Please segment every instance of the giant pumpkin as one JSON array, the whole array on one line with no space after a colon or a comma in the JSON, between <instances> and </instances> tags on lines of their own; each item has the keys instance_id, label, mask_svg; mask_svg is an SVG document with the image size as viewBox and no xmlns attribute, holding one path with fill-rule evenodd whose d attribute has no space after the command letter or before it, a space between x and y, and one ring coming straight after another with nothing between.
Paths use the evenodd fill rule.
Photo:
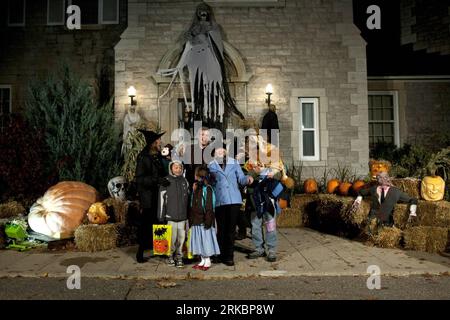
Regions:
<instances>
[{"instance_id":1,"label":"giant pumpkin","mask_svg":"<svg viewBox=\"0 0 450 320\"><path fill-rule=\"evenodd\" d=\"M31 229L35 231L56 239L67 238L72 236L76 228L81 224L84 217L91 204L99 200L99 196L96 190L92 187L82 182L66 181L57 184L48 189L46 193L33 204L28 215L28 222Z\"/></svg>"},{"instance_id":2,"label":"giant pumpkin","mask_svg":"<svg viewBox=\"0 0 450 320\"><path fill-rule=\"evenodd\" d=\"M421 194L422 198L428 201L439 201L443 199L444 198L445 190L445 181L439 176L425 176L421 183Z\"/></svg>"}]
</instances>

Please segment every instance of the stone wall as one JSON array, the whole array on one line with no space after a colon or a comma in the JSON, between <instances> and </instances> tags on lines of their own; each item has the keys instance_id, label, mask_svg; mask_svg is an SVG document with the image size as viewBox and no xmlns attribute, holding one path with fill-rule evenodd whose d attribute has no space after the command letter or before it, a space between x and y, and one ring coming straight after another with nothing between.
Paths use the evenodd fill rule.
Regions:
<instances>
[{"instance_id":1,"label":"stone wall","mask_svg":"<svg viewBox=\"0 0 450 320\"><path fill-rule=\"evenodd\" d=\"M126 0L120 0L120 23L116 25L82 25L80 30L69 30L64 26L47 26L47 0L26 1L26 27L7 27L7 2L0 4L0 38L2 44L0 50L0 84L12 85L13 112L19 112L23 107L26 96L26 91L30 80L53 72L61 63L66 62L85 79L94 85L98 94L102 91L105 100L113 95L114 85L114 46L119 40L120 35L126 27L126 17L127 4Z\"/></svg>"},{"instance_id":2,"label":"stone wall","mask_svg":"<svg viewBox=\"0 0 450 320\"><path fill-rule=\"evenodd\" d=\"M450 80L428 79L416 80L369 80L369 91L391 91L398 92L399 122L400 144L409 143L413 144L417 143L433 147L442 142L446 134L448 142L450 127Z\"/></svg>"},{"instance_id":3,"label":"stone wall","mask_svg":"<svg viewBox=\"0 0 450 320\"><path fill-rule=\"evenodd\" d=\"M401 44L413 44L414 50L425 50L429 53L438 53L444 55L450 54L450 6L448 1L436 0L401 0L402 15L401 17L402 35Z\"/></svg>"},{"instance_id":4,"label":"stone wall","mask_svg":"<svg viewBox=\"0 0 450 320\"><path fill-rule=\"evenodd\" d=\"M337 166L337 163L350 166L363 175L367 172L368 152L367 86L365 44L353 22L351 0L330 1L288 0L281 6L229 6L213 5L216 22L222 26L224 40L239 52L251 79L238 91L238 107L248 117L260 122L265 110L265 87L269 82L274 86L273 102L277 105L281 131L282 148L287 161L298 160L298 93L321 92L320 108L326 108L320 119L321 140L322 146L321 161L308 164L304 172L307 176L312 174L311 166L317 176L322 168ZM137 89L138 111L148 120L158 120L166 108L173 108L172 100L180 98L177 89L159 101L160 107L158 111L158 97L166 87L157 83L154 76L164 55L173 49L183 32L189 28L198 2L180 1L173 3L169 1L129 0L128 13L128 26L116 48L116 75L115 79L116 115L118 121L122 120L129 100L125 90L132 85Z\"/></svg>"}]
</instances>

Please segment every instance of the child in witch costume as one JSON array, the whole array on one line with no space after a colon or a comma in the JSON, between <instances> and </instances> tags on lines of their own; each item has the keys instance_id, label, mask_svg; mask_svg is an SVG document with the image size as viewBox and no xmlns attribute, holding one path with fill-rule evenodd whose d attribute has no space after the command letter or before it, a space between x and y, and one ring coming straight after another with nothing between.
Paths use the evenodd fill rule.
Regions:
<instances>
[{"instance_id":1,"label":"child in witch costume","mask_svg":"<svg viewBox=\"0 0 450 320\"><path fill-rule=\"evenodd\" d=\"M136 171L135 175L137 190L139 195L140 205L142 213L140 219L138 231L138 239L139 247L136 256L137 263L142 263L146 261L143 256L146 249L153 249L152 234L152 226L157 223L157 210L159 190L159 186L169 186L170 182L165 178L165 174L160 152L161 150L161 137L165 132L159 133L151 131L143 130L139 130L144 136L147 144L137 157Z\"/></svg>"},{"instance_id":2,"label":"child in witch costume","mask_svg":"<svg viewBox=\"0 0 450 320\"><path fill-rule=\"evenodd\" d=\"M186 231L187 213L189 194L189 185L187 181L183 176L183 164L179 160L174 160L169 165L169 174L166 178L170 183L168 187L162 186L160 188L160 196L158 202L158 221L161 222L167 221L168 224L172 226L171 253L168 259L168 265L182 268L184 266L182 259L183 254L182 250L186 237Z\"/></svg>"},{"instance_id":3,"label":"child in witch costume","mask_svg":"<svg viewBox=\"0 0 450 320\"><path fill-rule=\"evenodd\" d=\"M214 208L215 197L213 188L208 182L209 170L204 166L196 167L195 174L195 181L193 187L193 191L189 213L189 221L191 228L191 236L189 244L192 254L201 256L201 262L192 268L205 271L211 267L211 261L210 257L214 255L219 255L220 251L216 235Z\"/></svg>"}]
</instances>

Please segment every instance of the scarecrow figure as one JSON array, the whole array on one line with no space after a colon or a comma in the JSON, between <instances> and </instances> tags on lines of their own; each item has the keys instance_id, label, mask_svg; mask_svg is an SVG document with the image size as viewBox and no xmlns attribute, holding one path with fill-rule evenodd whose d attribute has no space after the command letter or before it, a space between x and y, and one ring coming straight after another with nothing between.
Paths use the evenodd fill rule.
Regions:
<instances>
[{"instance_id":1,"label":"scarecrow figure","mask_svg":"<svg viewBox=\"0 0 450 320\"><path fill-rule=\"evenodd\" d=\"M391 180L387 172L381 172L376 175L377 184L369 188L363 189L360 190L356 199L351 208L352 212L356 212L357 211L362 200L363 196L371 195L371 207L369 215L369 221L376 217L377 221L377 226L384 226L393 227L393 214L394 208L397 202L402 202L410 204L410 213L408 223L414 222L416 215L417 203L418 203L417 199L411 197L392 185Z\"/></svg>"},{"instance_id":2,"label":"scarecrow figure","mask_svg":"<svg viewBox=\"0 0 450 320\"><path fill-rule=\"evenodd\" d=\"M159 98L162 98L169 90L177 75L179 75L186 105L188 105L187 97L183 85L184 80L183 75L184 69L187 68L189 78L191 99L193 108L192 111L195 120L201 120L207 123L212 127L221 127L224 122L224 116L228 116L232 112L236 113L241 119L245 119L242 113L237 109L229 91L226 75L224 62L223 43L219 25L214 20L211 8L204 3L200 3L197 8L193 23L184 36L185 43L183 52L176 67L171 69L159 70L158 73L164 76L172 76L172 80L167 89Z\"/></svg>"}]
</instances>

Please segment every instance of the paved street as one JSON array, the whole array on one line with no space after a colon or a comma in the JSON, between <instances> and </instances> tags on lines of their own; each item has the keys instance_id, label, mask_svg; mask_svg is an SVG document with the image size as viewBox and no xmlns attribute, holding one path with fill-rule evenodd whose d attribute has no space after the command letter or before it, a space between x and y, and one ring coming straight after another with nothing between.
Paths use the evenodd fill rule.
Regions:
<instances>
[{"instance_id":1,"label":"paved street","mask_svg":"<svg viewBox=\"0 0 450 320\"><path fill-rule=\"evenodd\" d=\"M279 229L279 259L273 264L262 259L248 260L245 256L251 249L251 240L247 239L237 242L234 268L215 263L207 272L192 269L192 262L181 269L167 266L164 257L153 257L145 264L136 264L134 257L137 247L129 247L94 253L71 251L31 251L22 253L8 250L0 250L0 299L188 299L450 299L450 260L447 256L410 251L377 248L307 229ZM379 268L381 285L381 290L368 290L369 266ZM79 270L81 289L67 289L67 278L73 274L67 271L74 267Z\"/></svg>"},{"instance_id":2,"label":"paved street","mask_svg":"<svg viewBox=\"0 0 450 320\"><path fill-rule=\"evenodd\" d=\"M444 256L420 252L370 247L358 242L320 233L312 230L302 228L300 229L279 229L279 256L275 263L269 263L263 259L251 260L246 259L246 253L252 249L251 238L237 242L234 267L228 267L222 264L215 264L208 272L193 270L189 264L183 270L167 266L163 257L155 257L145 264L136 264L135 259L136 247L128 247L93 253L73 251L46 252L32 251L22 253L8 250L0 250L0 277L67 277L67 267L74 265L80 267L82 277L130 279L145 279L156 280L164 278L177 279L226 279L251 277L330 276L366 276L368 267L372 265L378 266L382 275L402 276L428 274L437 275L450 273L450 259Z\"/></svg>"},{"instance_id":3,"label":"paved street","mask_svg":"<svg viewBox=\"0 0 450 320\"><path fill-rule=\"evenodd\" d=\"M140 299L163 300L208 300L212 299L223 300L231 299L246 300L325 299L356 299L361 300L402 299L450 299L450 276L418 276L396 277L381 277L381 290L369 290L366 285L367 277L308 277L261 278L216 280L112 280L89 278L81 279L81 289L67 290L67 278L6 278L0 279L0 299L61 299L65 300L78 299L86 300L105 299L130 300Z\"/></svg>"}]
</instances>

